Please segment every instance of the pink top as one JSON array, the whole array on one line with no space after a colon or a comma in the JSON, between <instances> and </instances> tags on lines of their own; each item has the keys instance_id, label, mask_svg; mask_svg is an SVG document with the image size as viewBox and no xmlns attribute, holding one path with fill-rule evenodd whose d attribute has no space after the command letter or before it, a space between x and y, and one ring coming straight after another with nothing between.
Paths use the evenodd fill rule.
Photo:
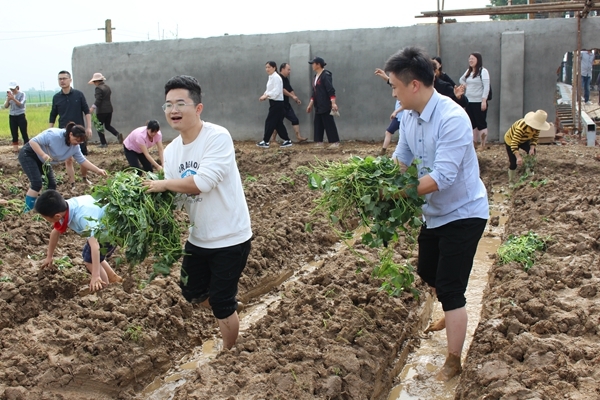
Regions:
<instances>
[{"instance_id":1,"label":"pink top","mask_svg":"<svg viewBox=\"0 0 600 400\"><path fill-rule=\"evenodd\" d=\"M127 149L138 153L142 153L140 145L145 145L149 149L154 146L159 142L162 142L162 134L160 130L157 133L152 140L149 139L147 133L147 126L143 126L133 130L126 138L123 143L123 144Z\"/></svg>"}]
</instances>

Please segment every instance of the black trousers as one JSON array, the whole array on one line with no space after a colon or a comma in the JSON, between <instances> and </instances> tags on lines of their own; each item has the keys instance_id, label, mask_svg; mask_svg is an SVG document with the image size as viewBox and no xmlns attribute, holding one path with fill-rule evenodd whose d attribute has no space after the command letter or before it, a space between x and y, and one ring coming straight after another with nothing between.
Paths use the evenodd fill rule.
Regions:
<instances>
[{"instance_id":1,"label":"black trousers","mask_svg":"<svg viewBox=\"0 0 600 400\"><path fill-rule=\"evenodd\" d=\"M328 113L324 113L322 114L315 114L314 123L314 142L323 142L324 132L326 132L328 141L330 143L335 143L340 141L337 129L335 122L334 117Z\"/></svg>"},{"instance_id":2,"label":"black trousers","mask_svg":"<svg viewBox=\"0 0 600 400\"><path fill-rule=\"evenodd\" d=\"M18 145L19 138L18 137L18 130L20 130L23 140L23 144L28 143L29 139L27 129L27 120L25 114L18 115L9 115L9 125L12 137L12 145Z\"/></svg>"},{"instance_id":3,"label":"black trousers","mask_svg":"<svg viewBox=\"0 0 600 400\"><path fill-rule=\"evenodd\" d=\"M147 172L152 172L153 166L143 153L138 153L123 146L125 155L128 162L130 166L135 168L142 169ZM142 168L139 167L141 162Z\"/></svg>"},{"instance_id":4,"label":"black trousers","mask_svg":"<svg viewBox=\"0 0 600 400\"><path fill-rule=\"evenodd\" d=\"M112 117L112 113L100 113L102 114L97 114L98 121L104 125L105 129L111 133L116 137L118 136L119 132L112 126L111 125ZM99 137L101 142L101 144L107 144L106 139L104 133L102 133L98 132Z\"/></svg>"},{"instance_id":5,"label":"black trousers","mask_svg":"<svg viewBox=\"0 0 600 400\"><path fill-rule=\"evenodd\" d=\"M505 143L507 154L509 158L509 169L512 170L516 170L517 168L517 161L516 156L512 151L511 147L507 144ZM530 148L530 141L527 141L523 143L519 143L518 148L523 150L528 154L529 154Z\"/></svg>"},{"instance_id":6,"label":"black trousers","mask_svg":"<svg viewBox=\"0 0 600 400\"><path fill-rule=\"evenodd\" d=\"M269 112L265 121L265 129L263 139L264 143L268 143L272 134L275 129L279 136L285 141L290 140L287 131L283 122L285 115L284 101L279 101L269 100L270 107L269 108Z\"/></svg>"}]
</instances>

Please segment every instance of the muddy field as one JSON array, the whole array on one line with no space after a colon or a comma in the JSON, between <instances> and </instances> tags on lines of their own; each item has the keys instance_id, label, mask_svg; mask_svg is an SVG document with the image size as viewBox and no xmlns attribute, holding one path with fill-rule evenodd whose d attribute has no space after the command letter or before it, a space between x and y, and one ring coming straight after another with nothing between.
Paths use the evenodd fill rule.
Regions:
<instances>
[{"instance_id":1,"label":"muddy field","mask_svg":"<svg viewBox=\"0 0 600 400\"><path fill-rule=\"evenodd\" d=\"M0 399L238 399L386 399L409 352L428 336L422 334L431 304L427 289L416 279L422 295L417 301L410 293L394 299L377 290L381 282L371 277L372 265L340 246L332 228L311 213L316 193L309 191L303 169L315 159L345 159L351 154L363 156L377 153L381 144L350 143L337 150L316 149L310 145L296 145L287 149L259 149L252 143L236 143L238 163L247 195L255 237L248 263L241 280L239 297L248 310L268 296L278 299L267 307L266 315L243 331L232 351L222 351L197 367L167 395L152 395L143 389L205 344L218 338L218 328L210 312L185 302L178 287L178 272L144 285L151 268L149 262L131 274L123 266L115 269L127 278L123 285L113 285L94 295L84 290L89 280L81 258L83 239L71 232L61 238L55 257L66 260L56 271L39 271L38 264L45 254L50 225L32 215L7 214L0 222L0 348ZM504 236L532 231L552 238L548 250L527 274L516 265L492 266L481 321L467 357L455 397L467 399L587 399L600 398L598 329L599 245L600 162L594 160L595 150L575 145L542 147L534 181L546 179L546 184L535 187L528 182L511 192L506 191L506 158L503 146L494 146L480 154L481 173L490 193L504 192L511 204ZM3 199L22 198L28 184L8 146L0 147L0 194ZM105 150L92 149L91 162L112 172L127 165L116 144ZM89 187L80 182L73 189L61 184L59 188L67 197L89 192ZM415 251L398 247L396 262L406 258L415 263ZM356 243L356 251L374 260L376 253ZM293 275L295 280L283 286L279 283Z\"/></svg>"}]
</instances>

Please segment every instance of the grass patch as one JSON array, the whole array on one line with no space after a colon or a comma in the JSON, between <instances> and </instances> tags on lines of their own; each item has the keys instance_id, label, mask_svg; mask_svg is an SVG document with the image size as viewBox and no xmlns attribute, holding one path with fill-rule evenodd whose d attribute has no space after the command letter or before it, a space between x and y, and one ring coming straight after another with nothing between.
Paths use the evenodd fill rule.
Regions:
<instances>
[{"instance_id":1,"label":"grass patch","mask_svg":"<svg viewBox=\"0 0 600 400\"><path fill-rule=\"evenodd\" d=\"M507 241L501 245L498 249L499 262L502 264L507 264L511 262L515 262L521 265L526 272L534 265L535 261L536 252L546 250L547 242L551 239L548 237L543 238L533 232L529 231L527 234L518 236L510 235Z\"/></svg>"},{"instance_id":2,"label":"grass patch","mask_svg":"<svg viewBox=\"0 0 600 400\"><path fill-rule=\"evenodd\" d=\"M49 127L49 121L48 123L51 106L45 106L35 107L31 105L27 105L26 110L26 116L28 123L28 135L30 139ZM0 139L7 139L11 140L12 137L10 132L9 123L9 109L5 109L4 107L0 107ZM21 136L19 140L22 140Z\"/></svg>"}]
</instances>

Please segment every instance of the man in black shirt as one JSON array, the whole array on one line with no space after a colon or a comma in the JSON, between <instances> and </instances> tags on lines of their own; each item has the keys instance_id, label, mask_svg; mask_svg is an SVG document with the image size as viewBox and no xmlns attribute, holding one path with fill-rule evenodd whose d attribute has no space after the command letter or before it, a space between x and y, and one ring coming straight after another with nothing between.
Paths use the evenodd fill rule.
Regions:
<instances>
[{"instance_id":1,"label":"man in black shirt","mask_svg":"<svg viewBox=\"0 0 600 400\"><path fill-rule=\"evenodd\" d=\"M292 98L299 106L302 102L295 94L289 80L289 76L291 72L291 66L287 63L282 63L280 66L279 75L281 76L283 84L285 118L291 122L299 144L307 141L307 138L301 137L299 126L299 121L290 103L289 98ZM272 136L271 141L276 139L277 132L275 131Z\"/></svg>"},{"instance_id":2,"label":"man in black shirt","mask_svg":"<svg viewBox=\"0 0 600 400\"><path fill-rule=\"evenodd\" d=\"M71 87L72 78L69 72L64 70L59 72L58 77L59 85L62 90L54 95L49 120L49 127L54 127L57 116L59 117L59 128L64 129L68 122L74 122L75 124L85 126L86 130L86 134L89 139L92 135L91 125L91 114L86 100L82 92ZM71 157L65 164L70 183L73 184L75 180L73 161ZM81 166L81 172L83 180L90 184L92 183L87 179L87 170ZM80 144L82 154L87 155L88 153L86 143ZM85 124L83 116L85 114Z\"/></svg>"}]
</instances>

